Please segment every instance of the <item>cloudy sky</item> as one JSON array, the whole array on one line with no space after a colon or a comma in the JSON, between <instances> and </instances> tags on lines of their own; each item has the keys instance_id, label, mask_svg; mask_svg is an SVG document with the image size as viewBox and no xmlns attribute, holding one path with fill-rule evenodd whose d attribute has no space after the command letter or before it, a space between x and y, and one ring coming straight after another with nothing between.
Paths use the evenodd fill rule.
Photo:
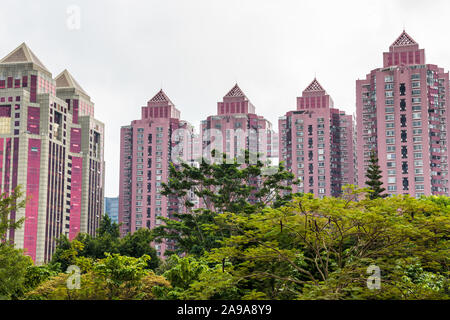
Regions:
<instances>
[{"instance_id":1,"label":"cloudy sky","mask_svg":"<svg viewBox=\"0 0 450 320\"><path fill-rule=\"evenodd\" d=\"M198 127L201 120L216 112L216 105L236 81L256 107L257 112L270 120L277 129L277 118L295 107L296 98L315 76L333 98L335 105L350 113L355 112L355 80L382 64L382 54L404 29L425 49L427 62L450 68L450 42L447 37L450 27L447 21L450 14L450 1L388 0L367 1L361 0L350 1L216 0L88 1L0 0L0 56L4 56L25 41L55 77L66 67L95 101L95 116L105 123L106 196L117 196L119 180L119 145L120 127L139 117L141 108L162 87L180 110L182 117ZM70 9L73 5L81 11L79 28L75 25Z\"/></svg>"}]
</instances>

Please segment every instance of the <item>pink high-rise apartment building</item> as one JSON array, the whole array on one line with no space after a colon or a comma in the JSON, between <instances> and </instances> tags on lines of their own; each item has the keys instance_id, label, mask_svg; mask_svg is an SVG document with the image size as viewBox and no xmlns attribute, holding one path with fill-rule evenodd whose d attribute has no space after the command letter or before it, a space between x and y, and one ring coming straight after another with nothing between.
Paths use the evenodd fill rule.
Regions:
<instances>
[{"instance_id":1,"label":"pink high-rise apartment building","mask_svg":"<svg viewBox=\"0 0 450 320\"><path fill-rule=\"evenodd\" d=\"M189 161L192 157L192 147L191 138L194 128L187 122L180 119L180 112L161 89L141 110L141 119L132 121L130 125L121 127L119 211L119 221L122 225L120 230L122 236L132 233L141 228L151 229L163 223L160 217L172 218L172 214L183 210L178 199L161 195L162 190L161 183L168 181L170 164L173 163L171 154L175 154L174 158ZM158 255L163 256L166 249L173 250L174 243L169 242L154 245Z\"/></svg>"},{"instance_id":2,"label":"pink high-rise apartment building","mask_svg":"<svg viewBox=\"0 0 450 320\"><path fill-rule=\"evenodd\" d=\"M202 143L203 158L210 158L210 152L214 149L226 154L229 159L238 158L243 155L245 150L250 151L252 155L249 161L256 163L256 155L259 154L260 160L264 162L277 156L277 148L273 148L275 133L272 128L272 124L262 116L256 114L255 107L249 100L237 84L223 97L223 102L218 102L217 109L217 114L209 116L201 122L200 131L200 135Z\"/></svg>"},{"instance_id":3,"label":"pink high-rise apartment building","mask_svg":"<svg viewBox=\"0 0 450 320\"><path fill-rule=\"evenodd\" d=\"M358 170L358 185L365 186L365 176L371 151L377 153L382 173L384 186L388 194L409 194L413 196L430 195L448 195L448 159L449 141L447 132L449 127L449 74L436 65L425 63L425 52L404 30L390 47L388 52L383 53L383 67L372 70L365 79L356 81L357 128L358 143L357 148Z\"/></svg>"},{"instance_id":4,"label":"pink high-rise apartment building","mask_svg":"<svg viewBox=\"0 0 450 320\"><path fill-rule=\"evenodd\" d=\"M25 218L23 226L8 233L7 238L39 264L49 261L56 247L56 239L63 234L72 239L80 232L94 234L103 213L104 163L103 155L104 125L94 118L94 105L89 96L66 69L54 79L51 73L29 48L24 43L0 61L0 192L8 195L17 186L21 186L22 190L29 199L25 208L12 212L10 218L15 221Z\"/></svg>"},{"instance_id":5,"label":"pink high-rise apartment building","mask_svg":"<svg viewBox=\"0 0 450 320\"><path fill-rule=\"evenodd\" d=\"M279 148L280 162L283 161L288 170L292 172L300 181L299 185L294 187L294 192L310 193L319 197L330 196L339 196L345 184L356 184L355 155L355 141L353 117L338 109L333 107L333 101L315 78L303 92L302 96L297 98L297 107L295 111L290 111L284 116L279 119Z\"/></svg>"}]
</instances>

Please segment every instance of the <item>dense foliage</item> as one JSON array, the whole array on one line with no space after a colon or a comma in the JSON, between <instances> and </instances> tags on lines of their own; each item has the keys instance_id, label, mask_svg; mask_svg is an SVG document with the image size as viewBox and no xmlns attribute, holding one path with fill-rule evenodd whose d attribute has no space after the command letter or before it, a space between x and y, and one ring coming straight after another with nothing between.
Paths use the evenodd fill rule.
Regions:
<instances>
[{"instance_id":1,"label":"dense foliage","mask_svg":"<svg viewBox=\"0 0 450 320\"><path fill-rule=\"evenodd\" d=\"M170 169L170 177L167 184L162 183L163 189L162 194L182 200L184 206L187 210L181 213L172 213L169 218L160 218L166 223L153 229L156 242L161 242L167 239L172 240L177 244L177 248L165 254L180 254L187 253L199 256L219 246L218 241L229 235L228 230L215 228L215 217L219 214L225 212L232 212L240 214L252 214L269 206L274 208L282 206L293 199L292 186L299 184L294 175L286 170L283 164L276 166L268 166L259 160L253 161L252 155L247 150L242 159L237 158L231 161L222 154L217 153L216 157L223 160L214 162L203 159L198 167L183 162L178 168L172 165ZM200 208L196 208L192 200L191 193L200 201ZM211 155L215 155L214 149Z\"/></svg>"},{"instance_id":2,"label":"dense foliage","mask_svg":"<svg viewBox=\"0 0 450 320\"><path fill-rule=\"evenodd\" d=\"M166 227L153 230L140 230L123 238L119 237L118 226L105 217L102 222L96 237L81 234L71 241L62 236L52 261L48 265L36 266L21 252L3 240L0 245L0 297L4 299L335 299L449 299L450 247L450 197L433 196L417 199L407 196L371 197L373 190L346 186L342 197L318 199L309 194L297 194L281 202L273 201L262 205L252 197L252 192L242 191L229 178L242 181L242 169L205 164L204 169L185 167L186 173L178 176L184 185L179 187L174 180L165 187L168 196L197 188L213 206L206 210L195 210L180 216L174 221L166 220ZM171 237L180 242L179 250L160 262L149 243ZM17 206L16 201L3 197L0 207L2 214L0 224L2 235L19 226L21 222L9 221L7 213ZM80 288L71 288L68 284L74 275L65 272L69 266L76 266L80 272ZM222 179L228 190L217 187L212 195L208 190L213 176ZM380 287L370 287L374 267L380 269Z\"/></svg>"},{"instance_id":3,"label":"dense foliage","mask_svg":"<svg viewBox=\"0 0 450 320\"><path fill-rule=\"evenodd\" d=\"M96 238L89 235L80 233L72 242L64 235L58 239L58 245L51 262L52 265L59 264L62 270L66 270L71 265L75 264L75 260L79 257L95 260L105 258L107 253L112 253L119 254L126 256L138 258L144 255L149 255L151 258L148 264L148 268L153 269L157 268L159 263L159 259L156 254L156 250L150 245L153 239L151 232L147 229L141 229L132 234L129 234L120 239L119 227L115 222L114 224L106 214L101 221L98 229Z\"/></svg>"},{"instance_id":4,"label":"dense foliage","mask_svg":"<svg viewBox=\"0 0 450 320\"><path fill-rule=\"evenodd\" d=\"M268 208L252 214L221 213L215 217L215 230L228 230L229 236L220 241L220 247L215 248L199 257L189 256L182 258L174 256L168 260L162 274L173 284L161 291L161 298L170 299L449 299L450 227L450 200L446 197L426 197L419 199L403 196L388 198L366 199L367 190L358 190L353 187L347 187L344 197L319 199L309 195L298 196L288 204L278 208ZM374 265L381 269L381 286L379 290L367 288L368 277L367 268Z\"/></svg>"}]
</instances>

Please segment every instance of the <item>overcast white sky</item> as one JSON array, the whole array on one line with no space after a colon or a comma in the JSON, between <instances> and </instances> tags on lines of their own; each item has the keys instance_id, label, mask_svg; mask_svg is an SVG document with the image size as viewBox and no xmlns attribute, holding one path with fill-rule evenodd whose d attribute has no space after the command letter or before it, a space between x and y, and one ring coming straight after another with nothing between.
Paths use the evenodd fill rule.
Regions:
<instances>
[{"instance_id":1,"label":"overcast white sky","mask_svg":"<svg viewBox=\"0 0 450 320\"><path fill-rule=\"evenodd\" d=\"M55 76L67 67L95 103L95 116L105 123L106 196L117 196L119 180L119 147L120 127L140 117L140 108L162 87L179 109L182 117L198 127L201 120L216 112L216 105L236 81L254 104L257 112L270 120L277 130L277 118L295 107L296 98L315 76L332 97L336 106L350 113L355 112L355 80L382 64L382 54L402 31L403 27L426 51L427 62L450 68L450 46L449 31L450 1L388 0L366 1L362 0L348 1L219 0L87 1L0 0L0 57L5 56L24 41ZM77 5L81 10L80 30L70 30L67 26L67 7Z\"/></svg>"}]
</instances>

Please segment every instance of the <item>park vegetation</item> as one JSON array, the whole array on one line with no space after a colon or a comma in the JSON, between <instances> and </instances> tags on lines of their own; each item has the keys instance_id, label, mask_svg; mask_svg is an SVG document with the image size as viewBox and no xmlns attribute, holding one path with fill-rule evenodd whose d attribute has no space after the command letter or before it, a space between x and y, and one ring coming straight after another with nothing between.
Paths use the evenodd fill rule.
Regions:
<instances>
[{"instance_id":1,"label":"park vegetation","mask_svg":"<svg viewBox=\"0 0 450 320\"><path fill-rule=\"evenodd\" d=\"M22 221L13 222L8 220L8 213L22 205L20 189L9 197L3 195L0 201L1 218L0 225L0 299L110 300L123 299L199 299L203 300L218 299L243 300L250 299L330 299L339 300L394 299L402 300L429 299L438 300L450 298L449 280L450 264L450 198L443 196L431 196L418 199L405 195L385 197L380 183L371 183L373 188L361 189L351 185L344 187L342 196L319 199L310 194L293 194L294 177L279 164L276 174L268 174L261 163L242 167L236 163L211 164L204 162L198 167L183 165L171 168L171 177L164 187L164 195L177 197L185 202L186 212L173 214L171 218L163 218L164 224L152 230L141 229L122 238L119 237L119 227L105 215L95 237L80 233L72 242L63 235L58 241L58 246L52 260L47 265L37 266L20 250L15 249L4 236L9 230L20 227ZM171 238L178 245L161 259L150 244L158 243ZM369 266L377 266L380 271L380 287L375 289L368 286ZM80 269L80 289L70 289L68 283L73 275L65 270L74 265ZM187 196L192 191L205 204L202 209L195 208ZM371 170L367 178L379 181L382 172ZM376 160L373 156L372 169L376 169Z\"/></svg>"}]
</instances>

